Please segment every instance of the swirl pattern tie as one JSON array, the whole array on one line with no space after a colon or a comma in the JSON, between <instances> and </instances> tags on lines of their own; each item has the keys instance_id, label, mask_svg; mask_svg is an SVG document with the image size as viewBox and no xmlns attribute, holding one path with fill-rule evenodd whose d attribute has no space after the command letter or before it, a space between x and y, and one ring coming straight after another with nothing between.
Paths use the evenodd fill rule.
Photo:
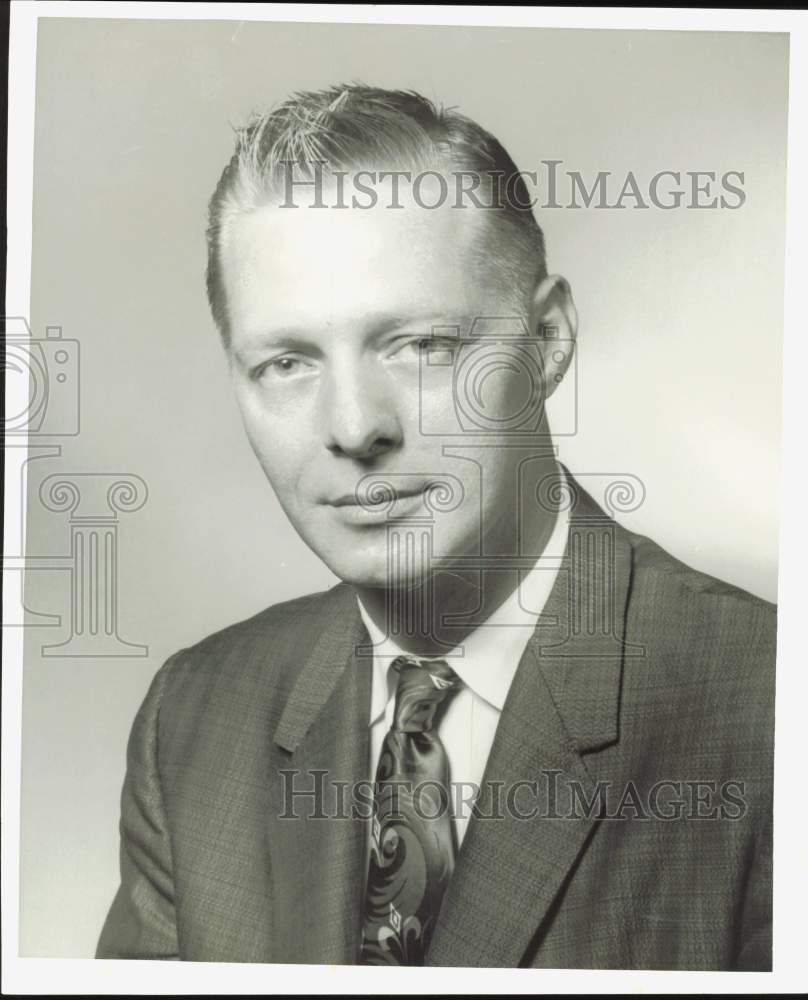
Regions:
<instances>
[{"instance_id":1,"label":"swirl pattern tie","mask_svg":"<svg viewBox=\"0 0 808 1000\"><path fill-rule=\"evenodd\" d=\"M454 866L454 844L449 802L449 767L445 749L433 727L450 694L461 684L453 670L443 661L418 662L401 656L392 664L399 674L393 724L384 739L377 768L360 964L375 965L422 965L448 881Z\"/></svg>"}]
</instances>

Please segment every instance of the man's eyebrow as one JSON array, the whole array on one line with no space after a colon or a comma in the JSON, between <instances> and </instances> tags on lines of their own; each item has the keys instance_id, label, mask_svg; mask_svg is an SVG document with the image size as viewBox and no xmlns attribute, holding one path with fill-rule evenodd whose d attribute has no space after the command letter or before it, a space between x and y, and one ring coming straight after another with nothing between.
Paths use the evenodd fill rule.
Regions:
<instances>
[{"instance_id":1,"label":"man's eyebrow","mask_svg":"<svg viewBox=\"0 0 808 1000\"><path fill-rule=\"evenodd\" d=\"M300 350L321 351L322 347L312 330L307 328L290 326L284 327L258 329L248 332L241 338L238 346L233 345L232 353L239 362L247 364L257 356L272 351L284 350L295 351Z\"/></svg>"},{"instance_id":2,"label":"man's eyebrow","mask_svg":"<svg viewBox=\"0 0 808 1000\"><path fill-rule=\"evenodd\" d=\"M241 350L246 353L256 350L279 347L298 346L302 344L313 343L313 339L310 333L303 329L289 328L281 328L277 329L268 329L249 334Z\"/></svg>"},{"instance_id":3,"label":"man's eyebrow","mask_svg":"<svg viewBox=\"0 0 808 1000\"><path fill-rule=\"evenodd\" d=\"M431 333L433 328L443 328L463 325L461 317L453 314L449 316L425 310L422 314L408 314L385 312L376 312L363 315L359 323L368 339L402 327L415 328L424 333ZM235 352L239 357L262 350L306 346L317 347L316 339L309 328L283 327L275 329L270 328L250 334L246 343Z\"/></svg>"},{"instance_id":4,"label":"man's eyebrow","mask_svg":"<svg viewBox=\"0 0 808 1000\"><path fill-rule=\"evenodd\" d=\"M406 326L446 326L451 318L457 321L457 317L450 317L432 310L426 310L421 313L404 315L396 313L381 312L372 314L366 318L367 328L373 332L381 332Z\"/></svg>"},{"instance_id":5,"label":"man's eyebrow","mask_svg":"<svg viewBox=\"0 0 808 1000\"><path fill-rule=\"evenodd\" d=\"M409 328L417 328L422 332L431 332L432 327L444 327L448 325L458 325L462 322L458 314L438 312L433 309L426 309L419 313L405 313L385 311L372 312L364 314L361 321L361 326L366 336L371 337L404 327Z\"/></svg>"}]
</instances>

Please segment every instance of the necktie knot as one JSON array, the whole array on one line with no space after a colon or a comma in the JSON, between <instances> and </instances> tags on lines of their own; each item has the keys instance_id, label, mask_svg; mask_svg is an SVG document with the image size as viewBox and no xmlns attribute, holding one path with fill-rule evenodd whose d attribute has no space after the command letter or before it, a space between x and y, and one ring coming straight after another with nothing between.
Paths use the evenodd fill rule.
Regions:
<instances>
[{"instance_id":1,"label":"necktie knot","mask_svg":"<svg viewBox=\"0 0 808 1000\"><path fill-rule=\"evenodd\" d=\"M428 732L433 728L438 711L445 702L449 694L458 688L460 681L454 671L443 660L421 661L400 656L392 665L399 675L392 729L409 733Z\"/></svg>"}]
</instances>

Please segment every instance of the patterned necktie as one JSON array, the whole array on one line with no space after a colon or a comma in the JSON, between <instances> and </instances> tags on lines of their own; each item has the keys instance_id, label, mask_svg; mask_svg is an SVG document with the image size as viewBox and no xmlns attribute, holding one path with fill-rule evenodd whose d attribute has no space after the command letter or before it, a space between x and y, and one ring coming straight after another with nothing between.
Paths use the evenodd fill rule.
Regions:
<instances>
[{"instance_id":1,"label":"patterned necktie","mask_svg":"<svg viewBox=\"0 0 808 1000\"><path fill-rule=\"evenodd\" d=\"M418 662L400 656L392 665L399 673L393 724L384 739L377 769L360 965L422 965L442 899L454 866L454 849L449 800L449 768L445 748L432 728L449 694L461 684L453 670L443 661Z\"/></svg>"}]
</instances>

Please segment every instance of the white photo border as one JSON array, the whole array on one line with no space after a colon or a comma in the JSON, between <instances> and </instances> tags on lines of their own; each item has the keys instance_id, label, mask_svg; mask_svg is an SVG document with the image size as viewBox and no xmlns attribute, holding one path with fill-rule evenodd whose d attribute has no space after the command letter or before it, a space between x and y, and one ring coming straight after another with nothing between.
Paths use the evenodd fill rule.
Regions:
<instances>
[{"instance_id":1,"label":"white photo border","mask_svg":"<svg viewBox=\"0 0 808 1000\"><path fill-rule=\"evenodd\" d=\"M44 18L104 18L502 26L788 33L790 37L789 114L785 291L783 449L781 487L776 714L774 913L773 971L769 973L432 968L428 969L112 961L18 958L20 794L23 629L3 629L2 728L2 991L11 994L130 994L475 993L748 993L802 992L808 988L805 954L808 889L808 808L800 789L807 749L805 712L808 696L802 630L808 545L800 517L806 492L803 431L808 425L808 395L803 384L808 365L808 230L808 131L808 13L799 11L622 8L406 6L205 3L15 2L11 4L9 74L7 315L30 315L32 194L37 22ZM5 535L25 517L19 490L6 494ZM8 393L7 418L24 408Z\"/></svg>"}]
</instances>

